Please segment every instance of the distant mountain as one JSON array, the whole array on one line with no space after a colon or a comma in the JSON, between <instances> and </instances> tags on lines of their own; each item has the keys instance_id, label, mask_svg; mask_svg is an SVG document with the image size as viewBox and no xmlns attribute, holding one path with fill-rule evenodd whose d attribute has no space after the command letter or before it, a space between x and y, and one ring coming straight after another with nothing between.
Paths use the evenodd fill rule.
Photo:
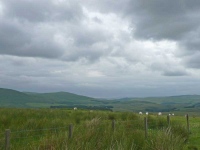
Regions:
<instances>
[{"instance_id":1,"label":"distant mountain","mask_svg":"<svg viewBox=\"0 0 200 150\"><path fill-rule=\"evenodd\" d=\"M41 93L23 92L16 91L16 90L0 88L0 107L10 107L33 108L70 108L77 107L87 109L97 109L110 110L110 109L118 111L132 111L136 112L140 111L157 112L169 112L173 111L180 112L178 111L185 112L200 112L200 95L182 95L178 96L158 97L134 98L125 98L108 100L104 99L97 99L85 96L75 94L67 92Z\"/></svg>"},{"instance_id":2,"label":"distant mountain","mask_svg":"<svg viewBox=\"0 0 200 150\"><path fill-rule=\"evenodd\" d=\"M194 104L198 102L200 102L200 95L176 95L178 96L174 96L158 97L152 97L136 98L126 98L116 99L114 100L121 101L142 101L154 103L163 104L180 104L178 103L184 104L182 103L187 104Z\"/></svg>"}]
</instances>

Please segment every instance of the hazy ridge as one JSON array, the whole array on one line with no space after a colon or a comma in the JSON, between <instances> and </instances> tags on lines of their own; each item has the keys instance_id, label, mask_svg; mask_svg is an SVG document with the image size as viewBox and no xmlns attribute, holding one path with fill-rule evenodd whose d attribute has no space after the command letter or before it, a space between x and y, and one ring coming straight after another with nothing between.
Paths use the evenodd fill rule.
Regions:
<instances>
[{"instance_id":1,"label":"hazy ridge","mask_svg":"<svg viewBox=\"0 0 200 150\"><path fill-rule=\"evenodd\" d=\"M98 99L90 97L79 95L67 92L62 92L42 93L22 92L10 89L0 88L0 107L8 107L31 108L41 108L58 107L63 108L67 107L69 108L73 107L77 107L89 109L105 109L121 111L132 111L136 112L141 110L142 111L156 112L160 111L164 112L179 111L200 112L200 95L182 95L178 96L158 97L134 98L125 98L109 100L103 99Z\"/></svg>"}]
</instances>

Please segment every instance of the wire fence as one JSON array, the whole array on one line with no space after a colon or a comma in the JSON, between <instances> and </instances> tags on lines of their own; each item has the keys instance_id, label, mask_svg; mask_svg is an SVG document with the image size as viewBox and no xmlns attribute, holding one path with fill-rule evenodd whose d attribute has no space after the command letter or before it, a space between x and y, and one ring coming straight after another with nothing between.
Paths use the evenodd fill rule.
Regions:
<instances>
[{"instance_id":1,"label":"wire fence","mask_svg":"<svg viewBox=\"0 0 200 150\"><path fill-rule=\"evenodd\" d=\"M18 144L18 145L20 144L23 148L23 145L36 145L40 144L40 140L46 137L49 137L57 134L63 131L66 131L67 133L68 127L64 126L66 127L61 126L63 127L49 128L32 129L30 130L16 130L12 131L8 129L1 135L0 136L3 137L4 135L4 138L1 138L0 141L0 149L3 149L5 147L6 150L9 150L11 146ZM42 132L42 133L40 132L41 130Z\"/></svg>"},{"instance_id":2,"label":"wire fence","mask_svg":"<svg viewBox=\"0 0 200 150\"><path fill-rule=\"evenodd\" d=\"M73 137L72 136L73 125L69 125L69 126L62 127L64 126L53 128L43 128L31 130L18 130L10 131L9 129L9 136L6 136L6 132L4 133L0 133L1 137L5 137L0 139L0 144L2 147L2 144L9 148L5 150L9 150L10 145L13 145L11 144L17 142L22 145L24 144L39 145L40 141L40 139L44 138L47 136L52 136L58 133L59 134L63 131L68 137L65 139ZM141 117L145 119L143 123L141 118L141 122L137 121L137 123L133 121L135 120L129 121L124 121L112 120L112 122L109 121L103 123L107 124L110 122L110 126L113 130L117 130L118 128L119 127L124 126L128 128L140 129L145 131L145 137L147 137L147 133L153 134L154 133L159 129L164 129L162 128L168 127L174 122L166 118L165 122L164 120L159 120L156 122L150 118L146 117ZM81 125L76 125L75 129L82 128L80 129L85 129L87 125L88 129L92 129L92 125L95 125L95 120L94 123L90 125L91 124ZM187 127L194 128L199 128L200 124L196 123L191 123L188 127L185 123L186 129ZM39 131L44 131L42 134L37 132L41 132Z\"/></svg>"}]
</instances>

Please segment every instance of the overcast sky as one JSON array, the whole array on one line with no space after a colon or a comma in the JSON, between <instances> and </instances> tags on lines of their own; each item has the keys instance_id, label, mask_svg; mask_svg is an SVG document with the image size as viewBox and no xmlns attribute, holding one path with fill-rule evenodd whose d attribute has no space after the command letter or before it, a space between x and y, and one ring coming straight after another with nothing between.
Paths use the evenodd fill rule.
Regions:
<instances>
[{"instance_id":1,"label":"overcast sky","mask_svg":"<svg viewBox=\"0 0 200 150\"><path fill-rule=\"evenodd\" d=\"M95 97L132 97L161 96L195 94L200 94L200 0L0 0L0 87L5 88L9 88L21 91L44 92L50 92L65 91Z\"/></svg>"}]
</instances>

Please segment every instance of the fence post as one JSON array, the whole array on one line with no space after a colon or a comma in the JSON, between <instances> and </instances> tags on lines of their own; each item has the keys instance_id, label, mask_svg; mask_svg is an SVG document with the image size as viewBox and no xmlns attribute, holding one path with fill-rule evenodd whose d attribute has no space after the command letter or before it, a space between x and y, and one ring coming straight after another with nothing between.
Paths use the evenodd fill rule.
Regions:
<instances>
[{"instance_id":1,"label":"fence post","mask_svg":"<svg viewBox=\"0 0 200 150\"><path fill-rule=\"evenodd\" d=\"M114 132L115 129L115 120L112 120L112 128Z\"/></svg>"},{"instance_id":2,"label":"fence post","mask_svg":"<svg viewBox=\"0 0 200 150\"><path fill-rule=\"evenodd\" d=\"M186 117L187 125L187 129L188 133L190 133L189 120L189 115L187 113Z\"/></svg>"},{"instance_id":3,"label":"fence post","mask_svg":"<svg viewBox=\"0 0 200 150\"><path fill-rule=\"evenodd\" d=\"M148 133L148 128L147 117L144 117L144 122L145 134L145 139L147 139Z\"/></svg>"},{"instance_id":4,"label":"fence post","mask_svg":"<svg viewBox=\"0 0 200 150\"><path fill-rule=\"evenodd\" d=\"M10 150L10 129L6 129L5 132L5 150Z\"/></svg>"},{"instance_id":5,"label":"fence post","mask_svg":"<svg viewBox=\"0 0 200 150\"><path fill-rule=\"evenodd\" d=\"M167 115L167 119L168 127L170 126L170 117L171 116Z\"/></svg>"},{"instance_id":6,"label":"fence post","mask_svg":"<svg viewBox=\"0 0 200 150\"><path fill-rule=\"evenodd\" d=\"M69 126L69 138L72 138L73 126L71 123Z\"/></svg>"}]
</instances>

